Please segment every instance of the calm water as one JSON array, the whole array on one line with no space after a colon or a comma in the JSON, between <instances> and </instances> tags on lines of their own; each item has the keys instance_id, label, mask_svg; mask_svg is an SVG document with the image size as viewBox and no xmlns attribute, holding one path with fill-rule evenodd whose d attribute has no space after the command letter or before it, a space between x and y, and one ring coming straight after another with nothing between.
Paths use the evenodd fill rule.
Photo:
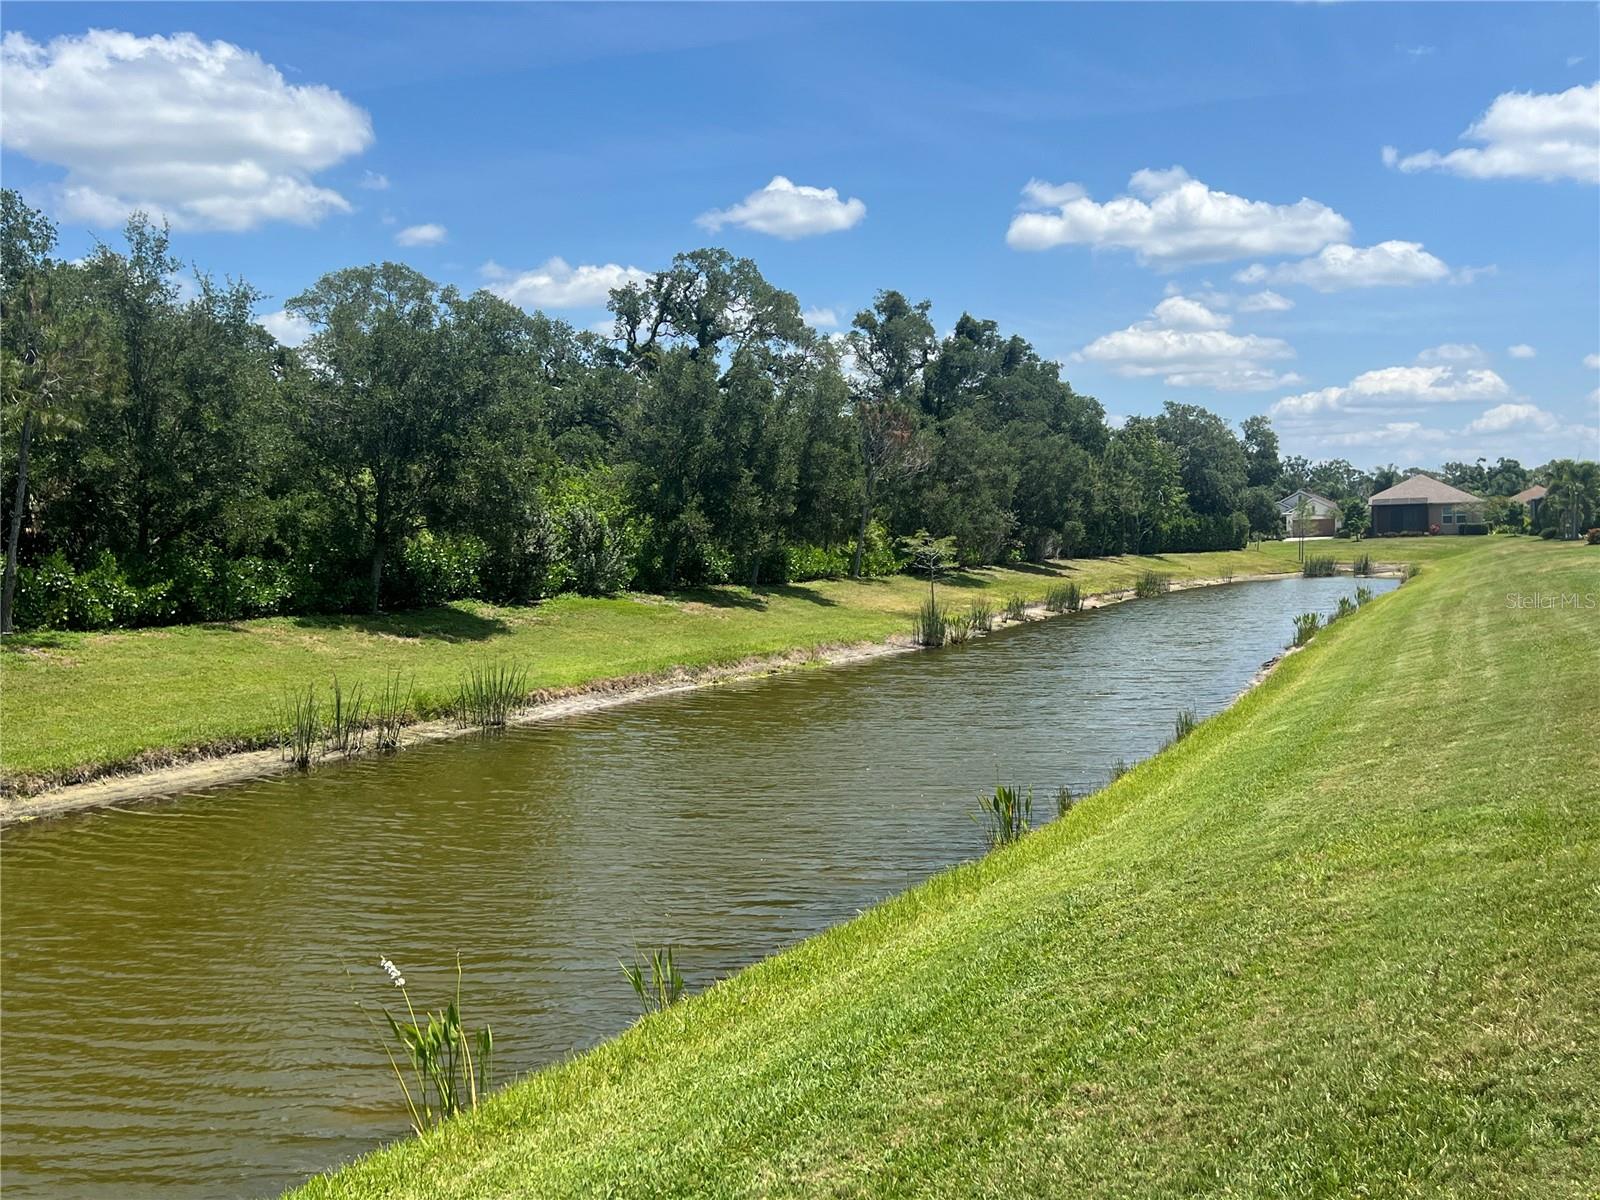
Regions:
<instances>
[{"instance_id":1,"label":"calm water","mask_svg":"<svg viewBox=\"0 0 1600 1200\"><path fill-rule=\"evenodd\" d=\"M263 1197L408 1130L373 1028L358 1006L394 1000L376 966L380 952L397 961L420 1002L443 1001L460 950L469 1020L493 1022L503 1079L616 1033L634 1017L634 999L616 963L634 947L672 941L691 986L702 986L983 849L974 795L1000 777L1036 786L1044 809L1060 783L1081 791L1103 784L1113 759L1145 757L1167 738L1178 709L1219 710L1290 636L1292 613L1333 607L1352 581L1299 579L1193 591L1017 628L968 646L664 698L485 740L469 739L141 807L87 814L9 831L3 843L3 1186L6 1197Z\"/></svg>"}]
</instances>

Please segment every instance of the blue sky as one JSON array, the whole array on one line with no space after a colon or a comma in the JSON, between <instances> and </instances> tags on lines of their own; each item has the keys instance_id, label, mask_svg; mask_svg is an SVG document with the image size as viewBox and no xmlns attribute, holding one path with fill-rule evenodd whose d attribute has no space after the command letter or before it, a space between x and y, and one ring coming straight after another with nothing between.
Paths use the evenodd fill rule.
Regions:
<instances>
[{"instance_id":1,"label":"blue sky","mask_svg":"<svg viewBox=\"0 0 1600 1200\"><path fill-rule=\"evenodd\" d=\"M169 214L177 252L214 273L242 275L271 295L262 316L269 316L325 270L392 257L460 287L486 286L587 328L603 318L603 286L708 243L752 257L828 329L889 286L932 301L942 331L965 309L1023 334L1114 415L1156 411L1166 398L1202 403L1233 418L1271 411L1287 452L1407 465L1461 457L1600 455L1600 33L1600 10L1590 4L945 6L88 5L8 3L1 93L4 179L59 218L68 253L110 239L132 203Z\"/></svg>"}]
</instances>

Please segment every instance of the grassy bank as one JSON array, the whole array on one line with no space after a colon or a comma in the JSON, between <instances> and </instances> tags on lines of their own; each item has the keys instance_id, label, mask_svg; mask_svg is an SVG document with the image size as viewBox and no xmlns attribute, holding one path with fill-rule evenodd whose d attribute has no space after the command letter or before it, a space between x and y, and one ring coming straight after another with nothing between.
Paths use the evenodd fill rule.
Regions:
<instances>
[{"instance_id":1,"label":"grassy bank","mask_svg":"<svg viewBox=\"0 0 1600 1200\"><path fill-rule=\"evenodd\" d=\"M1470 553L1442 556L1411 583L1323 633L1239 704L1019 845L958 869L741 974L591 1052L511 1086L478 1112L307 1185L302 1197L695 1196L1593 1196L1600 1183L1600 889L1600 746L1593 734L1600 609L1511 607L1507 594L1600 593L1600 556L1581 547L1496 539Z\"/></svg>"},{"instance_id":2,"label":"grassy bank","mask_svg":"<svg viewBox=\"0 0 1600 1200\"><path fill-rule=\"evenodd\" d=\"M448 704L464 669L495 659L526 664L532 688L552 689L844 643L877 640L906 631L926 586L908 576L867 582L829 581L755 591L725 586L672 597L562 598L531 608L502 608L472 603L375 618L351 616L285 618L108 633L54 633L8 637L0 654L0 697L4 720L0 770L11 783L82 777L107 768L210 748L244 748L273 739L284 693L315 683L325 690L333 676L374 689L392 668L414 679L418 716L435 715ZM1294 544L1269 544L1262 551L1075 560L1050 568L990 569L949 578L943 594L958 607L982 594L999 608L1012 593L1040 600L1049 586L1069 578L1089 593L1126 587L1150 569L1181 579L1296 569ZM1435 558L1462 553L1464 538L1362 543L1378 558ZM1348 541L1308 543L1308 549L1349 559L1356 551Z\"/></svg>"}]
</instances>

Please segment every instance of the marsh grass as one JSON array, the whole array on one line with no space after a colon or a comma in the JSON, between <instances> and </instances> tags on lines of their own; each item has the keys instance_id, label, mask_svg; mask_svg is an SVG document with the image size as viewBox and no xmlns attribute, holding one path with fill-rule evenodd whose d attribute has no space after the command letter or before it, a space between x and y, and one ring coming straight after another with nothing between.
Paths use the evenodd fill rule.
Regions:
<instances>
[{"instance_id":1,"label":"marsh grass","mask_svg":"<svg viewBox=\"0 0 1600 1200\"><path fill-rule=\"evenodd\" d=\"M1112 763L1108 773L1108 784L1115 783L1132 769L1131 765L1123 758L1119 756Z\"/></svg>"},{"instance_id":2,"label":"marsh grass","mask_svg":"<svg viewBox=\"0 0 1600 1200\"><path fill-rule=\"evenodd\" d=\"M1027 597L1019 593L1011 593L1005 601L1004 615L1008 621L1019 622L1026 620L1029 603Z\"/></svg>"},{"instance_id":3,"label":"marsh grass","mask_svg":"<svg viewBox=\"0 0 1600 1200\"><path fill-rule=\"evenodd\" d=\"M471 667L460 677L454 709L457 721L462 727L475 727L485 731L505 727L510 716L525 702L528 693L526 668L498 662Z\"/></svg>"},{"instance_id":4,"label":"marsh grass","mask_svg":"<svg viewBox=\"0 0 1600 1200\"><path fill-rule=\"evenodd\" d=\"M1357 586L1355 593L1355 602L1358 607L1364 605L1373 599L1374 594L1370 588L1363 586Z\"/></svg>"},{"instance_id":5,"label":"marsh grass","mask_svg":"<svg viewBox=\"0 0 1600 1200\"><path fill-rule=\"evenodd\" d=\"M1076 803L1077 799L1067 785L1060 785L1057 790L1055 796L1056 811L1058 819L1065 816Z\"/></svg>"},{"instance_id":6,"label":"marsh grass","mask_svg":"<svg viewBox=\"0 0 1600 1200\"><path fill-rule=\"evenodd\" d=\"M370 706L365 698L363 686L359 684L346 691L336 674L332 681L331 702L323 738L325 752L337 752L349 757L361 754L367 730Z\"/></svg>"},{"instance_id":7,"label":"marsh grass","mask_svg":"<svg viewBox=\"0 0 1600 1200\"><path fill-rule=\"evenodd\" d=\"M1341 619L1354 613L1358 607L1356 601L1347 596L1341 596L1338 600L1335 611L1327 619L1327 623L1331 623L1335 620Z\"/></svg>"},{"instance_id":8,"label":"marsh grass","mask_svg":"<svg viewBox=\"0 0 1600 1200\"><path fill-rule=\"evenodd\" d=\"M1031 788L1025 794L1016 786L997 785L992 794L979 795L978 810L974 819L984 823L991 848L997 848L1019 840L1030 830L1033 796Z\"/></svg>"},{"instance_id":9,"label":"marsh grass","mask_svg":"<svg viewBox=\"0 0 1600 1200\"><path fill-rule=\"evenodd\" d=\"M386 1008L382 1009L394 1042L384 1041L384 1048L405 1099L413 1127L418 1134L466 1109L475 1109L490 1087L493 1067L493 1033L488 1025L471 1034L461 1020L461 971L458 957L455 998L442 1010L417 1015L399 969L384 956L379 963L405 999L407 1020L401 1021ZM410 1066L410 1082L395 1055L396 1044Z\"/></svg>"},{"instance_id":10,"label":"marsh grass","mask_svg":"<svg viewBox=\"0 0 1600 1200\"><path fill-rule=\"evenodd\" d=\"M285 691L281 705L280 728L280 744L287 759L299 769L306 770L310 768L323 735L321 707L316 687L313 683L302 690Z\"/></svg>"},{"instance_id":11,"label":"marsh grass","mask_svg":"<svg viewBox=\"0 0 1600 1200\"><path fill-rule=\"evenodd\" d=\"M1402 582L1407 582L1417 577L1421 572L1421 564L1416 562L1406 562L1402 569Z\"/></svg>"},{"instance_id":12,"label":"marsh grass","mask_svg":"<svg viewBox=\"0 0 1600 1200\"><path fill-rule=\"evenodd\" d=\"M409 677L402 686L400 670L396 668L389 672L371 707L371 721L374 748L380 752L395 752L400 748L405 724L410 717L410 711L413 683Z\"/></svg>"},{"instance_id":13,"label":"marsh grass","mask_svg":"<svg viewBox=\"0 0 1600 1200\"><path fill-rule=\"evenodd\" d=\"M968 617L974 634L986 634L992 631L995 620L995 611L993 605L986 599L979 599L971 602L968 613Z\"/></svg>"},{"instance_id":14,"label":"marsh grass","mask_svg":"<svg viewBox=\"0 0 1600 1200\"><path fill-rule=\"evenodd\" d=\"M944 645L949 635L950 614L946 607L931 596L925 599L913 618L912 635L915 644L926 647L935 647Z\"/></svg>"},{"instance_id":15,"label":"marsh grass","mask_svg":"<svg viewBox=\"0 0 1600 1200\"><path fill-rule=\"evenodd\" d=\"M1301 573L1303 577L1330 577L1336 574L1337 565L1335 559L1330 556L1317 556L1313 555L1306 558L1302 565Z\"/></svg>"},{"instance_id":16,"label":"marsh grass","mask_svg":"<svg viewBox=\"0 0 1600 1200\"><path fill-rule=\"evenodd\" d=\"M971 619L969 615L960 613L952 613L946 617L946 638L949 644L963 644L969 641L973 635L973 628Z\"/></svg>"},{"instance_id":17,"label":"marsh grass","mask_svg":"<svg viewBox=\"0 0 1600 1200\"><path fill-rule=\"evenodd\" d=\"M1153 571L1144 571L1136 581L1134 590L1136 598L1151 598L1168 593L1171 587L1171 581L1170 576Z\"/></svg>"},{"instance_id":18,"label":"marsh grass","mask_svg":"<svg viewBox=\"0 0 1600 1200\"><path fill-rule=\"evenodd\" d=\"M1074 581L1053 586L1046 591L1045 604L1047 610L1053 613L1076 612L1082 610L1083 596L1080 587Z\"/></svg>"},{"instance_id":19,"label":"marsh grass","mask_svg":"<svg viewBox=\"0 0 1600 1200\"><path fill-rule=\"evenodd\" d=\"M1370 553L1363 553L1352 562L1352 574L1356 576L1370 576L1373 571L1373 565Z\"/></svg>"},{"instance_id":20,"label":"marsh grass","mask_svg":"<svg viewBox=\"0 0 1600 1200\"><path fill-rule=\"evenodd\" d=\"M646 954L635 953L635 963L619 963L645 1014L664 1011L679 1001L685 993L685 982L674 962L674 949L670 945L652 949Z\"/></svg>"},{"instance_id":21,"label":"marsh grass","mask_svg":"<svg viewBox=\"0 0 1600 1200\"><path fill-rule=\"evenodd\" d=\"M1295 632L1292 646L1299 647L1309 643L1323 625L1321 614L1314 612L1307 612L1294 617Z\"/></svg>"},{"instance_id":22,"label":"marsh grass","mask_svg":"<svg viewBox=\"0 0 1600 1200\"><path fill-rule=\"evenodd\" d=\"M1173 742L1181 741L1194 731L1201 720L1191 708L1185 708L1176 713Z\"/></svg>"}]
</instances>

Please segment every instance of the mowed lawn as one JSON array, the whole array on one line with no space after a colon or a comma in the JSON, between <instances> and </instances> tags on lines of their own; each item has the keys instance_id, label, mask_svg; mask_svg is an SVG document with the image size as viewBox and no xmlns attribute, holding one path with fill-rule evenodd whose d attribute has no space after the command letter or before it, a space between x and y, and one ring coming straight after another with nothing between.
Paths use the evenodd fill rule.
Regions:
<instances>
[{"instance_id":1,"label":"mowed lawn","mask_svg":"<svg viewBox=\"0 0 1600 1200\"><path fill-rule=\"evenodd\" d=\"M908 576L867 582L831 581L760 590L722 587L670 597L562 598L524 609L469 603L375 618L351 616L282 618L106 633L52 633L6 637L0 663L0 776L13 784L58 781L167 754L267 744L276 736L285 693L315 684L326 694L336 674L343 685L380 686L391 669L414 681L418 715L436 715L450 703L463 670L495 661L525 665L533 688L561 688L615 678L735 663L747 658L886 637L906 631L926 588ZM955 576L942 585L942 596L956 607L982 595L998 606L1013 592L1039 600L1050 585L1070 578L1090 592L1126 587L1144 571L1155 570L1178 579L1296 569L1294 544L1270 544L1260 551L1075 560L1047 568L982 570ZM1459 538L1365 543L1379 559L1461 553ZM1307 547L1348 559L1358 551L1344 541L1307 543Z\"/></svg>"},{"instance_id":2,"label":"mowed lawn","mask_svg":"<svg viewBox=\"0 0 1600 1200\"><path fill-rule=\"evenodd\" d=\"M1239 704L1018 845L959 868L734 977L584 1055L513 1084L476 1112L306 1185L301 1198L400 1198L747 1196L1116 1197L1595 1197L1600 1183L1600 608L1518 608L1508 595L1600 595L1600 550L1498 537L1428 564L1417 579L1324 632Z\"/></svg>"}]
</instances>

